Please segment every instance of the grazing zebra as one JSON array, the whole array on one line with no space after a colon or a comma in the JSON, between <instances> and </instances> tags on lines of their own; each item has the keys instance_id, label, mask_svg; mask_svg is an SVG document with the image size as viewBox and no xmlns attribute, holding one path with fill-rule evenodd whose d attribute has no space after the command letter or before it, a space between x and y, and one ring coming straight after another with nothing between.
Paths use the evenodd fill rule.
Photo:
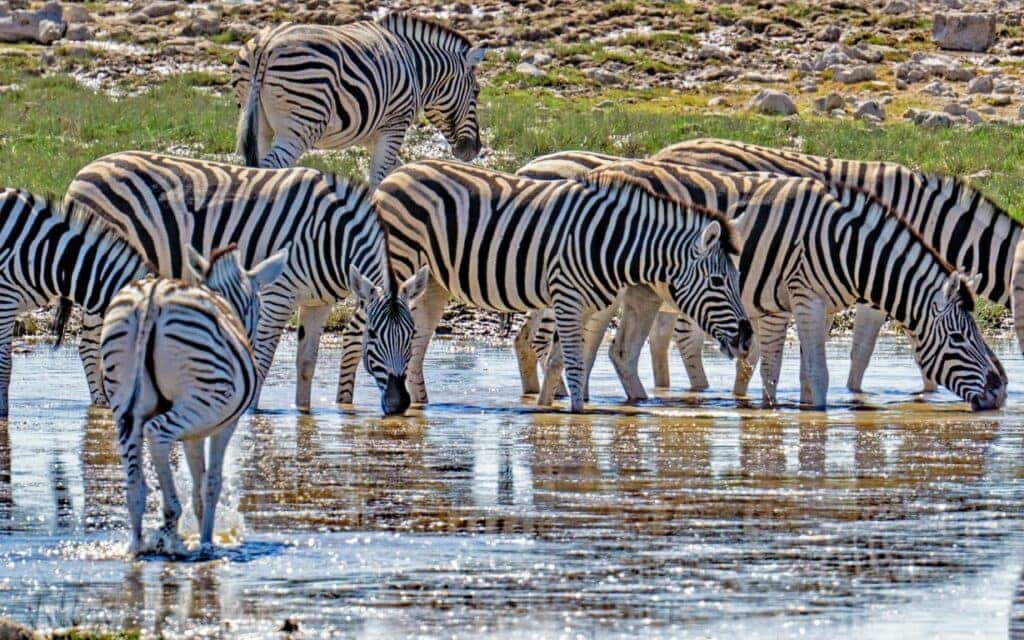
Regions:
<instances>
[{"instance_id":1,"label":"grazing zebra","mask_svg":"<svg viewBox=\"0 0 1024 640\"><path fill-rule=\"evenodd\" d=\"M11 367L11 348L16 314L46 305L60 298L57 333L61 333L70 307L66 300L83 306L88 314L102 314L113 296L128 282L149 272L141 256L106 224L71 208L64 208L32 193L15 189L0 190L0 417L7 417L9 409L8 397Z\"/></svg>"},{"instance_id":2,"label":"grazing zebra","mask_svg":"<svg viewBox=\"0 0 1024 640\"><path fill-rule=\"evenodd\" d=\"M78 172L65 199L108 221L165 277L181 277L189 245L205 256L224 244L236 243L245 265L249 267L283 248L291 247L285 273L263 293L263 311L254 346L261 374L266 375L283 328L297 306L299 313L296 405L301 410L309 410L311 384L322 330L332 306L353 292L368 318L364 363L382 393L382 410L388 414L404 412L409 402L403 379L414 328L408 306L428 278L424 272L397 287L388 263L386 235L363 187L312 169L266 170L142 152L122 152L96 160ZM82 349L94 401L103 402L99 371L96 366L99 319L90 317L85 319Z\"/></svg>"},{"instance_id":3,"label":"grazing zebra","mask_svg":"<svg viewBox=\"0 0 1024 640\"><path fill-rule=\"evenodd\" d=\"M950 263L980 278L977 294L1011 309L1011 281L1015 250L1021 239L1021 225L1005 211L960 179L919 172L895 163L840 160L724 140L698 139L673 145L653 155L651 159L723 171L756 171L816 179L830 184L850 186L867 191L905 220ZM867 305L858 305L847 388L859 392L885 315ZM678 325L677 339L698 343L685 335L692 325ZM656 359L665 359L665 349L660 349ZM935 385L925 380L925 390L933 390ZM1024 309L1023 294L1015 308ZM1019 332L1020 345L1024 350L1024 334ZM700 364L699 351L695 363Z\"/></svg>"},{"instance_id":4,"label":"grazing zebra","mask_svg":"<svg viewBox=\"0 0 1024 640\"><path fill-rule=\"evenodd\" d=\"M426 402L422 365L427 346L450 295L475 306L501 312L519 312L554 307L561 348L551 358L548 380L559 379L563 353L573 412L583 411L585 376L584 351L596 348L583 342L582 328L589 317L609 309L622 289L633 284L648 292L652 289L700 322L732 356L747 350L751 331L737 295L738 275L728 255L734 250L732 225L723 217L700 207L683 207L655 195L627 175L607 171L586 182L528 180L455 162L430 161L405 165L388 176L375 191L374 202L390 234L392 262L397 274L411 273L427 264L433 275L414 311L416 331L409 368L411 392L415 402ZM540 401L550 401L550 390Z\"/></svg>"},{"instance_id":5,"label":"grazing zebra","mask_svg":"<svg viewBox=\"0 0 1024 640\"><path fill-rule=\"evenodd\" d=\"M790 315L796 316L801 345L801 402L816 407L825 406L828 384L824 345L831 314L857 302L869 304L896 318L912 334L917 360L929 379L939 382L978 409L995 408L1005 402L1006 380L1001 365L982 340L972 317L973 299L969 286L915 230L869 193L846 185L827 186L814 179L761 177L756 174L725 173L651 161L625 161L575 175L570 161L560 165L585 182L595 173L611 169L629 173L652 189L686 204L695 202L729 211L744 241L739 260L744 304L759 322L758 334L763 354L761 368L767 402L774 404L783 344ZM636 355L647 334L629 331L637 319L626 313L619 331L634 343L623 350ZM545 162L550 169L554 160L547 158Z\"/></svg>"},{"instance_id":6,"label":"grazing zebra","mask_svg":"<svg viewBox=\"0 0 1024 640\"><path fill-rule=\"evenodd\" d=\"M238 151L247 165L274 168L290 166L309 148L338 149L365 142L373 146L369 180L371 190L397 165L399 149L411 124L422 109L430 122L441 130L459 160L475 159L481 148L477 115L478 86L474 69L483 59L485 50L473 47L463 35L429 20L396 13L375 22L360 21L338 27L286 23L263 31L241 49L232 69L232 82L241 111L238 127Z\"/></svg>"},{"instance_id":7,"label":"grazing zebra","mask_svg":"<svg viewBox=\"0 0 1024 640\"><path fill-rule=\"evenodd\" d=\"M126 487L131 530L131 554L142 552L142 522L147 492L142 465L143 439L147 440L163 496L164 524L153 550L181 554L185 550L177 531L181 511L169 458L174 443L182 440L193 479L193 507L200 526L200 545L211 546L216 506L221 490L223 457L238 420L258 391L260 377L252 346L260 307L259 287L271 283L284 271L289 252L281 250L246 272L234 244L212 253L209 264L190 247L188 252L200 286L180 280L151 277L128 285L111 300L102 328L101 351L105 390L114 414Z\"/></svg>"}]
</instances>

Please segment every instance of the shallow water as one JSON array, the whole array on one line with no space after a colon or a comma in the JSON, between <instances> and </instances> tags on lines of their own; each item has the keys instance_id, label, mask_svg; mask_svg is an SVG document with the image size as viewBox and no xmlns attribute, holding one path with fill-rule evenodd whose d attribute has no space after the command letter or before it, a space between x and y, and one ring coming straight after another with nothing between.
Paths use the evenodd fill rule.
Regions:
<instances>
[{"instance_id":1,"label":"shallow water","mask_svg":"<svg viewBox=\"0 0 1024 640\"><path fill-rule=\"evenodd\" d=\"M865 385L874 393L857 398L843 390L849 342L834 339L829 348L833 387L828 414L741 406L728 396L732 365L716 354L706 358L714 392L697 396L676 392L635 406L621 406L618 385L605 358L594 371L592 413L580 416L533 409L518 397L518 377L510 349L435 341L427 367L434 405L400 419L381 419L367 375L360 376L356 411L340 411L331 404L338 352L324 348L311 417L291 410L294 342L286 342L265 389L261 413L244 418L232 443L217 531L224 548L213 562L128 561L120 467L109 412L87 410L84 378L74 350L40 347L15 359L11 419L0 431L0 614L43 627L89 622L153 633L276 637L284 618L295 618L305 634L361 637L807 637L994 638L1024 632L1022 505L1024 494L1023 362L1009 343L995 345L1012 382L1006 411L974 415L947 392L921 402L912 394L921 384L902 341L883 338ZM792 403L798 398L796 347L789 347L780 396ZM158 491L151 478L149 528L158 525ZM179 469L179 492L187 503L187 473ZM683 382L681 362L673 361L677 384Z\"/></svg>"}]
</instances>

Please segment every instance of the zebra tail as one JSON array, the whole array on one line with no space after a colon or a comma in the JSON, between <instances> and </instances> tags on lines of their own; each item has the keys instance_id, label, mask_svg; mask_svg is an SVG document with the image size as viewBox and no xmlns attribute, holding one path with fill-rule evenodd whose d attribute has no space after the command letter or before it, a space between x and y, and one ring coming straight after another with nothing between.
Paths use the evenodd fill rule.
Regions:
<instances>
[{"instance_id":1,"label":"zebra tail","mask_svg":"<svg viewBox=\"0 0 1024 640\"><path fill-rule=\"evenodd\" d=\"M242 107L238 122L237 135L238 144L237 152L242 158L246 166L259 167L259 152L258 148L260 117L259 109L261 108L259 97L261 74L258 69L255 69L251 78L248 99ZM258 65L258 57L253 63Z\"/></svg>"},{"instance_id":2,"label":"zebra tail","mask_svg":"<svg viewBox=\"0 0 1024 640\"><path fill-rule=\"evenodd\" d=\"M156 319L151 317L152 293L140 310L136 309L133 314L136 325L136 332L133 343L133 349L126 362L127 371L124 376L119 376L126 384L117 390L117 394L111 394L105 389L112 407L122 407L122 415L132 415L145 377L144 369L152 360L145 351L151 347L151 338Z\"/></svg>"},{"instance_id":3,"label":"zebra tail","mask_svg":"<svg viewBox=\"0 0 1024 640\"><path fill-rule=\"evenodd\" d=\"M73 303L69 298L62 297L58 299L52 324L52 330L56 337L53 347L54 351L61 346L66 331L67 323L73 307Z\"/></svg>"}]
</instances>

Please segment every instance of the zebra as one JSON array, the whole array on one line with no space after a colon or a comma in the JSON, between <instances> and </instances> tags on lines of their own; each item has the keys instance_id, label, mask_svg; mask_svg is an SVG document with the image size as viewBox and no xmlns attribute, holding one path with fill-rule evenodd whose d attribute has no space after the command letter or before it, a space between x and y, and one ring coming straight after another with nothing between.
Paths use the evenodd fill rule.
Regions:
<instances>
[{"instance_id":1,"label":"zebra","mask_svg":"<svg viewBox=\"0 0 1024 640\"><path fill-rule=\"evenodd\" d=\"M296 405L300 411L308 411L319 340L331 307L352 292L360 303L356 313L367 317L366 329L352 338L365 338L364 365L381 391L383 413L403 413L410 402L405 386L405 369L414 329L409 307L427 281L428 273L417 273L397 287L388 262L387 238L364 187L327 173L305 168L269 170L142 152L119 152L97 160L79 170L68 190L65 200L107 221L152 264L160 276L181 277L189 245L205 256L224 244L236 243L247 268L284 247L291 247L285 272L264 294L263 310L254 347L262 378L268 371L282 331L297 306L299 312ZM97 366L99 318L86 316L80 346L94 403L105 402ZM354 370L359 361L345 363Z\"/></svg>"},{"instance_id":2,"label":"zebra","mask_svg":"<svg viewBox=\"0 0 1024 640\"><path fill-rule=\"evenodd\" d=\"M733 228L725 217L698 206L683 207L655 195L625 174L606 172L587 182L529 180L456 162L428 161L404 165L381 182L373 198L382 221L389 229L391 256L396 274L412 273L424 264L430 267L431 278L413 312L417 323L408 373L413 402L427 402L423 371L423 356L450 295L475 306L501 312L518 312L554 307L560 345L549 362L548 380L559 379L563 355L573 413L583 411L586 362L583 355L597 347L583 342L582 327L590 317L611 309L621 288L638 284L648 297L668 299L702 324L731 356L742 355L749 347L751 329L737 295L738 275L729 256L735 249ZM548 403L553 389L548 387L538 400Z\"/></svg>"},{"instance_id":3,"label":"zebra","mask_svg":"<svg viewBox=\"0 0 1024 640\"><path fill-rule=\"evenodd\" d=\"M63 207L47 198L22 190L9 188L0 190L0 417L8 417L12 343L16 314L58 301L56 327L60 344L71 303L79 304L90 314L102 314L113 296L127 283L148 273L145 260L108 225L72 207Z\"/></svg>"},{"instance_id":4,"label":"zebra","mask_svg":"<svg viewBox=\"0 0 1024 640\"><path fill-rule=\"evenodd\" d=\"M182 508L177 496L169 458L174 443L182 440L193 481L193 508L200 527L200 546L207 549L212 543L215 511L221 488L223 456L238 420L258 391L260 377L252 346L258 320L261 286L270 284L283 273L289 256L287 250L279 251L247 271L234 244L212 253L208 263L190 246L188 251L195 284L175 279L150 277L131 283L113 297L103 323L100 348L105 390L113 411L125 480L131 531L130 553L142 552L142 523L147 491L142 467L143 437L148 443L163 496L164 525L153 543L158 551L182 554L186 551L177 531Z\"/></svg>"},{"instance_id":5,"label":"zebra","mask_svg":"<svg viewBox=\"0 0 1024 640\"><path fill-rule=\"evenodd\" d=\"M1006 378L999 361L983 342L973 319L973 288L980 278L964 279L913 228L870 193L848 185L828 186L811 178L779 178L718 172L653 161L623 161L574 175L586 182L593 173L611 169L630 173L654 190L685 203L711 204L730 213L744 241L739 260L744 304L758 321L763 357L761 367L766 403L774 405L785 330L792 314L796 316L801 344L801 402L812 407L825 407L828 381L824 345L831 314L859 301L876 307L899 320L912 336L917 359L928 379L939 382L978 409L995 408L1005 402ZM626 313L619 331L634 344L622 348L635 359L646 333L630 332L629 326L639 320ZM559 165L571 177L583 164L572 161L573 152L568 159L545 158L541 171L551 174Z\"/></svg>"},{"instance_id":6,"label":"zebra","mask_svg":"<svg viewBox=\"0 0 1024 640\"><path fill-rule=\"evenodd\" d=\"M652 155L650 159L722 171L753 171L812 178L831 184L847 185L868 191L912 226L949 262L980 278L977 294L1008 309L1024 309L1024 293L1011 306L1011 283L1015 249L1020 245L1022 226L1004 210L959 178L923 173L895 163L842 160L724 140L698 139L672 145ZM862 391L864 375L886 315L867 305L857 305L847 388ZM699 345L700 341L687 335L693 331L692 326L681 322L677 327L677 339ZM690 349L687 369L703 377L703 369L694 370L693 360L700 367L699 353ZM1023 329L1018 334L1020 347L1024 350L1024 312L1016 323ZM665 360L665 348L660 348L654 359ZM934 383L925 379L925 391L934 390ZM667 346L665 336L651 339ZM656 323L656 327L669 327L669 321Z\"/></svg>"},{"instance_id":7,"label":"zebra","mask_svg":"<svg viewBox=\"0 0 1024 640\"><path fill-rule=\"evenodd\" d=\"M358 21L339 27L286 23L263 31L241 49L232 67L232 83L240 109L237 150L247 165L274 168L290 166L309 148L338 149L366 142L373 146L369 182L371 191L398 163L398 152L407 132L421 110L446 138L456 158L469 161L478 155L481 148L477 110L479 87L474 71L484 58L485 49L472 46L462 34L430 20L395 12L377 21Z\"/></svg>"}]
</instances>

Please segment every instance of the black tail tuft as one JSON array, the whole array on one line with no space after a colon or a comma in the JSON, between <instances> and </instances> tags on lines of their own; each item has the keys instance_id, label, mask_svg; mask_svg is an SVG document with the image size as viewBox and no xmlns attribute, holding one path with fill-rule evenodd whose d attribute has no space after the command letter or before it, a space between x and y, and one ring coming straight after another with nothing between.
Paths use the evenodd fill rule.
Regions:
<instances>
[{"instance_id":1,"label":"black tail tuft","mask_svg":"<svg viewBox=\"0 0 1024 640\"><path fill-rule=\"evenodd\" d=\"M69 298L60 297L56 306L55 313L52 325L52 330L56 336L53 348L58 349L62 344L68 320L70 316L73 306L73 302Z\"/></svg>"},{"instance_id":2,"label":"black tail tuft","mask_svg":"<svg viewBox=\"0 0 1024 640\"><path fill-rule=\"evenodd\" d=\"M258 145L259 133L260 107L258 94L259 90L254 76L249 96L246 102L242 107L237 134L238 140L238 151L247 167L259 167L259 152Z\"/></svg>"}]
</instances>

